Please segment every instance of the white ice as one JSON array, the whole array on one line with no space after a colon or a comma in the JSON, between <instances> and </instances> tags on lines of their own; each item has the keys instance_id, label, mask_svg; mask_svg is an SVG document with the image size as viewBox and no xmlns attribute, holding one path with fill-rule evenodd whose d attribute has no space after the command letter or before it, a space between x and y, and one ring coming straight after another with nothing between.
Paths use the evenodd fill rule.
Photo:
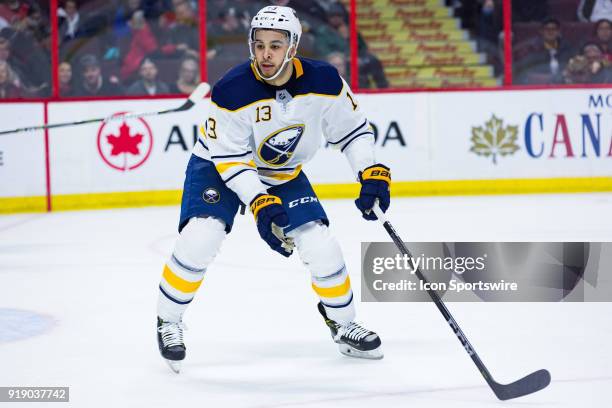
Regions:
<instances>
[{"instance_id":1,"label":"white ice","mask_svg":"<svg viewBox=\"0 0 612 408\"><path fill-rule=\"evenodd\" d=\"M553 383L541 392L512 401L498 402L432 303L358 303L358 319L381 334L386 358L380 361L353 360L339 354L317 312L308 274L295 256L288 260L270 251L258 237L250 216L238 216L234 232L230 234L186 315L188 356L179 375L172 373L158 354L155 331L155 311L161 270L174 242L179 207L0 216L0 323L0 386L70 386L70 406L79 407L323 407L608 407L612 405L612 305L608 303L452 303L447 305L498 382L508 383L542 367L551 371ZM577 194L394 199L388 216L405 241L612 241L612 194ZM360 293L360 241L389 241L380 224L361 220L349 199L323 202L346 257L356 296ZM47 326L29 318L11 325L11 310L27 311L46 320ZM29 338L12 340L9 330L42 332Z\"/></svg>"}]
</instances>

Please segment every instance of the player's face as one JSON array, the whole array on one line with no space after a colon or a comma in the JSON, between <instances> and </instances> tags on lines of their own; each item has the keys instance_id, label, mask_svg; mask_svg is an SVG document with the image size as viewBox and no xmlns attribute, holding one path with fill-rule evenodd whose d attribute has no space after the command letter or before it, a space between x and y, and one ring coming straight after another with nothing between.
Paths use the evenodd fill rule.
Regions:
<instances>
[{"instance_id":1,"label":"player's face","mask_svg":"<svg viewBox=\"0 0 612 408\"><path fill-rule=\"evenodd\" d=\"M266 77L270 77L276 74L282 65L289 46L287 35L281 32L269 30L257 30L255 34L255 38L252 45L257 65L261 74Z\"/></svg>"}]
</instances>

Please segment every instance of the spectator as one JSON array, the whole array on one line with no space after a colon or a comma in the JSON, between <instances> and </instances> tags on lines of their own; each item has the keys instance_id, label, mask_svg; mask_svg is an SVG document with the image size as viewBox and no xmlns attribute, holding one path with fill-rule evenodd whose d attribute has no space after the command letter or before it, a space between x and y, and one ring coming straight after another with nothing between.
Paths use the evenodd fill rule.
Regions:
<instances>
[{"instance_id":1,"label":"spectator","mask_svg":"<svg viewBox=\"0 0 612 408\"><path fill-rule=\"evenodd\" d=\"M559 21L555 19L547 19L542 23L540 31L540 36L528 42L522 47L517 47L515 60L516 60L515 66L517 75L517 82L530 84L535 83L557 83L562 81L562 73L572 53L571 48L562 41L561 34L561 25Z\"/></svg>"},{"instance_id":2,"label":"spectator","mask_svg":"<svg viewBox=\"0 0 612 408\"><path fill-rule=\"evenodd\" d=\"M327 62L334 66L337 69L340 76L350 83L350 78L348 68L348 62L346 57L344 53L338 52L333 52L328 54L326 58Z\"/></svg>"},{"instance_id":3,"label":"spectator","mask_svg":"<svg viewBox=\"0 0 612 408\"><path fill-rule=\"evenodd\" d=\"M137 11L142 10L141 6L142 0L122 0L119 4L116 11L113 24L113 32L116 37L120 38L125 37L129 37L131 34L130 21L132 17ZM141 12L144 18L144 11Z\"/></svg>"},{"instance_id":4,"label":"spectator","mask_svg":"<svg viewBox=\"0 0 612 408\"><path fill-rule=\"evenodd\" d=\"M581 0L580 4L579 4L577 13L579 21L589 22L587 21L594 22L598 21L602 19L612 20L612 0Z\"/></svg>"},{"instance_id":5,"label":"spectator","mask_svg":"<svg viewBox=\"0 0 612 408\"><path fill-rule=\"evenodd\" d=\"M158 80L157 77L158 72L157 67L151 59L145 58L141 63L139 69L140 79L132 84L127 91L127 95L147 95L151 96L170 93L168 85Z\"/></svg>"},{"instance_id":6,"label":"spectator","mask_svg":"<svg viewBox=\"0 0 612 408\"><path fill-rule=\"evenodd\" d=\"M58 68L59 90L59 94L64 97L68 97L75 96L72 74L72 68L69 62L63 62L59 64Z\"/></svg>"},{"instance_id":7,"label":"spectator","mask_svg":"<svg viewBox=\"0 0 612 408\"><path fill-rule=\"evenodd\" d=\"M165 44L162 50L165 55L178 55L182 57L190 56L195 58L199 58L199 37L197 17L194 9L190 2L186 0L173 0L174 10L176 20L169 28L165 34Z\"/></svg>"},{"instance_id":8,"label":"spectator","mask_svg":"<svg viewBox=\"0 0 612 408\"><path fill-rule=\"evenodd\" d=\"M235 7L230 7L219 12L217 23L212 26L208 31L212 37L219 36L227 37L232 36L243 37L248 31L242 23L239 13Z\"/></svg>"},{"instance_id":9,"label":"spectator","mask_svg":"<svg viewBox=\"0 0 612 408\"><path fill-rule=\"evenodd\" d=\"M349 49L349 44L350 30L346 21L346 17L344 7L339 6L330 8L327 18L327 24L320 24L315 30L315 50L320 56L325 56L333 52L343 52ZM366 47L365 41L359 34L358 43L359 51L363 51Z\"/></svg>"},{"instance_id":10,"label":"spectator","mask_svg":"<svg viewBox=\"0 0 612 408\"><path fill-rule=\"evenodd\" d=\"M612 63L612 21L604 19L597 21L595 28L595 35L596 41L599 45L603 51L606 58L609 63Z\"/></svg>"},{"instance_id":11,"label":"spectator","mask_svg":"<svg viewBox=\"0 0 612 408\"><path fill-rule=\"evenodd\" d=\"M87 54L80 58L81 73L82 78L75 90L75 95L80 96L114 96L123 94L121 87L116 83L104 78L102 72L98 58L92 54Z\"/></svg>"},{"instance_id":12,"label":"spectator","mask_svg":"<svg viewBox=\"0 0 612 408\"><path fill-rule=\"evenodd\" d=\"M502 72L503 66L498 46L500 33L502 32L502 10L501 3L491 0L484 0L480 8L478 18L478 23L476 29L476 34L478 50L485 53L487 57L487 62L494 66L496 75Z\"/></svg>"},{"instance_id":13,"label":"spectator","mask_svg":"<svg viewBox=\"0 0 612 408\"><path fill-rule=\"evenodd\" d=\"M563 73L564 82L567 84L581 84L588 83L590 75L589 68L589 64L587 59L582 55L578 55L571 58L568 63L566 68Z\"/></svg>"},{"instance_id":14,"label":"spectator","mask_svg":"<svg viewBox=\"0 0 612 408\"><path fill-rule=\"evenodd\" d=\"M348 59L345 53L337 52L332 52L326 56L326 61L335 67L338 71L341 77L350 84L351 82L351 74ZM365 69L360 66L359 69L359 88L372 88L372 82L381 88L388 87L388 83L384 75L382 65L376 72L383 73L381 78L374 78L374 74L371 70Z\"/></svg>"},{"instance_id":15,"label":"spectator","mask_svg":"<svg viewBox=\"0 0 612 408\"><path fill-rule=\"evenodd\" d=\"M22 96L20 90L14 83L11 79L11 74L9 64L5 61L0 61L0 99L13 98L19 98Z\"/></svg>"},{"instance_id":16,"label":"spectator","mask_svg":"<svg viewBox=\"0 0 612 408\"><path fill-rule=\"evenodd\" d=\"M144 17L144 11L138 10L132 14L128 23L132 34L130 38L125 39L130 42L127 46L123 45L124 52L122 52L123 58L120 71L120 78L124 81L130 80L139 68L140 64L145 57L158 49L158 43L149 26Z\"/></svg>"},{"instance_id":17,"label":"spectator","mask_svg":"<svg viewBox=\"0 0 612 408\"><path fill-rule=\"evenodd\" d=\"M9 40L3 37L0 37L0 62L4 62L7 64L10 75L9 76L16 87L20 88L22 83L22 76L23 74L19 68L13 65L13 59L11 55L11 48Z\"/></svg>"},{"instance_id":18,"label":"spectator","mask_svg":"<svg viewBox=\"0 0 612 408\"><path fill-rule=\"evenodd\" d=\"M2 45L4 54L8 52L9 56L6 59L11 67L18 75L21 81L20 86L23 93L32 96L44 96L50 93L51 74L50 63L50 54L48 49L44 48L45 43L39 43L32 32L28 28L28 17L15 24L10 28L4 28L0 34L3 44L10 37L10 41L5 45Z\"/></svg>"},{"instance_id":19,"label":"spectator","mask_svg":"<svg viewBox=\"0 0 612 408\"><path fill-rule=\"evenodd\" d=\"M50 35L50 31L48 19L43 14L40 7L36 4L33 4L29 11L28 15L24 21L24 28L31 33L34 38L39 45L44 46L45 42L49 39Z\"/></svg>"},{"instance_id":20,"label":"spectator","mask_svg":"<svg viewBox=\"0 0 612 408\"><path fill-rule=\"evenodd\" d=\"M0 17L10 25L20 22L26 18L30 7L27 3L23 3L19 0L7 0L0 3Z\"/></svg>"},{"instance_id":21,"label":"spectator","mask_svg":"<svg viewBox=\"0 0 612 408\"><path fill-rule=\"evenodd\" d=\"M57 12L58 18L58 22L60 45L66 41L73 40L83 35L82 34L81 23L82 23L80 14L78 10L78 5L76 0L66 0L63 8L59 7Z\"/></svg>"},{"instance_id":22,"label":"spectator","mask_svg":"<svg viewBox=\"0 0 612 408\"><path fill-rule=\"evenodd\" d=\"M174 94L191 94L200 82L199 67L199 63L195 58L187 58L183 59L180 65L177 82L171 85L170 92Z\"/></svg>"},{"instance_id":23,"label":"spectator","mask_svg":"<svg viewBox=\"0 0 612 408\"><path fill-rule=\"evenodd\" d=\"M338 52L342 53L350 49L349 41L350 33L349 27L346 20L346 15L344 7L339 4L329 8L328 21L329 25L321 25L316 29L315 40L315 48L319 54L326 56L334 52ZM369 52L365 42L358 32L358 56L359 78L359 87L364 88L371 88L373 83L377 88L384 88L388 87L388 82L385 76L383 68L378 58Z\"/></svg>"},{"instance_id":24,"label":"spectator","mask_svg":"<svg viewBox=\"0 0 612 408\"><path fill-rule=\"evenodd\" d=\"M590 79L589 77L590 83L608 83L612 82L612 74L611 69L600 46L594 42L589 42L584 45L582 49L582 54L586 58L589 65Z\"/></svg>"}]
</instances>

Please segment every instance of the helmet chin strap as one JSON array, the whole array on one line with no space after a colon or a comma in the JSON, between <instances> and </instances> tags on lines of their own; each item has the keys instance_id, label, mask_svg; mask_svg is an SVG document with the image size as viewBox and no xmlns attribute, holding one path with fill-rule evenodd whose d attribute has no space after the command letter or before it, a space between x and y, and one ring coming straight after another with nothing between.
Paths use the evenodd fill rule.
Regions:
<instances>
[{"instance_id":1,"label":"helmet chin strap","mask_svg":"<svg viewBox=\"0 0 612 408\"><path fill-rule=\"evenodd\" d=\"M289 47L284 58L284 60L280 68L275 74L270 77L266 77L260 72L256 58L255 60L254 67L258 75L265 81L270 81L276 79L284 70L288 62L289 62L294 58L289 56L292 47Z\"/></svg>"}]
</instances>

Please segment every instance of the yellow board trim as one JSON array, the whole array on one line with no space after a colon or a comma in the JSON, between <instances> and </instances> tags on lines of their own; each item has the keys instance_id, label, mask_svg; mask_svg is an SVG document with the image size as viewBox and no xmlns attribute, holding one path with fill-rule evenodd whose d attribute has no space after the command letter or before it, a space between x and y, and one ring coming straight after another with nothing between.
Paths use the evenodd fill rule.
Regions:
<instances>
[{"instance_id":1,"label":"yellow board trim","mask_svg":"<svg viewBox=\"0 0 612 408\"><path fill-rule=\"evenodd\" d=\"M104 209L119 208L142 207L169 205L174 205L181 202L182 190L161 190L159 191L119 192L109 193L76 194L62 195L56 195L52 197L52 211L58 211L89 209Z\"/></svg>"},{"instance_id":2,"label":"yellow board trim","mask_svg":"<svg viewBox=\"0 0 612 408\"><path fill-rule=\"evenodd\" d=\"M195 293L202 283L203 279L196 282L191 282L184 279L175 274L166 264L163 271L163 278L170 286L179 291L185 293Z\"/></svg>"},{"instance_id":3,"label":"yellow board trim","mask_svg":"<svg viewBox=\"0 0 612 408\"><path fill-rule=\"evenodd\" d=\"M34 196L30 197L4 197L0 198L0 214L25 213L31 213L46 212L47 208L47 200L46 196Z\"/></svg>"},{"instance_id":4,"label":"yellow board trim","mask_svg":"<svg viewBox=\"0 0 612 408\"><path fill-rule=\"evenodd\" d=\"M243 162L228 162L220 163L215 166L217 170L220 174L223 173L232 167L243 165L250 167L256 168L255 162L252 160L247 163Z\"/></svg>"},{"instance_id":5,"label":"yellow board trim","mask_svg":"<svg viewBox=\"0 0 612 408\"><path fill-rule=\"evenodd\" d=\"M340 297L345 295L349 292L351 288L350 281L348 275L345 280L342 284L336 286L325 288L317 287L313 282L312 287L317 294L322 297L329 298L333 298Z\"/></svg>"},{"instance_id":6,"label":"yellow board trim","mask_svg":"<svg viewBox=\"0 0 612 408\"><path fill-rule=\"evenodd\" d=\"M393 197L483 195L531 194L558 193L579 193L612 192L612 177L577 177L573 178L504 179L487 180L407 181L391 183L391 192ZM177 205L181 202L182 190L159 190L151 191L122 192L57 195L52 196L52 211L95 209L124 208L169 205ZM46 212L46 199L43 195L32 197L8 197L0 198L0 213L4 214L24 212ZM313 184L316 194L322 199L355 198L359 193L360 183L351 183L347 184Z\"/></svg>"}]
</instances>

